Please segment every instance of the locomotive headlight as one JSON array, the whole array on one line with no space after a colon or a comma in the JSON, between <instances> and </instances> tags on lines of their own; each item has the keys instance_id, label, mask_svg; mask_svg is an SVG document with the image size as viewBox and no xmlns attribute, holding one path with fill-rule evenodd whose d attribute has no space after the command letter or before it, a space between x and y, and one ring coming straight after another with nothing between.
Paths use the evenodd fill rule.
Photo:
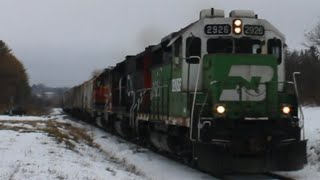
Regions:
<instances>
[{"instance_id":1,"label":"locomotive headlight","mask_svg":"<svg viewBox=\"0 0 320 180\"><path fill-rule=\"evenodd\" d=\"M243 31L242 30L240 27L235 27L234 29L234 33L239 34Z\"/></svg>"},{"instance_id":2,"label":"locomotive headlight","mask_svg":"<svg viewBox=\"0 0 320 180\"><path fill-rule=\"evenodd\" d=\"M291 111L291 108L288 106L286 105L282 107L282 111L283 113L288 115Z\"/></svg>"},{"instance_id":3,"label":"locomotive headlight","mask_svg":"<svg viewBox=\"0 0 320 180\"><path fill-rule=\"evenodd\" d=\"M236 34L241 34L242 32L242 20L238 19L235 19L233 22L233 32Z\"/></svg>"},{"instance_id":4,"label":"locomotive headlight","mask_svg":"<svg viewBox=\"0 0 320 180\"><path fill-rule=\"evenodd\" d=\"M235 21L234 19L234 25L238 27L242 25L242 21L240 19L236 19Z\"/></svg>"},{"instance_id":5,"label":"locomotive headlight","mask_svg":"<svg viewBox=\"0 0 320 180\"><path fill-rule=\"evenodd\" d=\"M224 106L220 105L216 107L216 111L220 114L223 114L225 111L226 110Z\"/></svg>"}]
</instances>

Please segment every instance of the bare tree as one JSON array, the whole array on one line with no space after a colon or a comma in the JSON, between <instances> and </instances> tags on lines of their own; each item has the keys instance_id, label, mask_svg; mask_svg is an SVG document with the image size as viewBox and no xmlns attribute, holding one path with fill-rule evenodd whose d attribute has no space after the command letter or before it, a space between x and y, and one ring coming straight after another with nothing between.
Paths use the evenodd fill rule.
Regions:
<instances>
[{"instance_id":1,"label":"bare tree","mask_svg":"<svg viewBox=\"0 0 320 180\"><path fill-rule=\"evenodd\" d=\"M320 57L320 22L318 22L318 23L312 30L305 34L306 40L307 41L303 44L309 49L312 56L317 58L318 60Z\"/></svg>"}]
</instances>

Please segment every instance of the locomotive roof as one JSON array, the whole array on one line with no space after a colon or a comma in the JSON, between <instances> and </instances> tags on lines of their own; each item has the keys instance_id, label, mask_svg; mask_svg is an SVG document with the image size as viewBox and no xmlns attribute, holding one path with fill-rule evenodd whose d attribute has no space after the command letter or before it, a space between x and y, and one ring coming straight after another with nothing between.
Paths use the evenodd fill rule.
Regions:
<instances>
[{"instance_id":1,"label":"locomotive roof","mask_svg":"<svg viewBox=\"0 0 320 180\"><path fill-rule=\"evenodd\" d=\"M169 46L173 44L176 40L184 34L187 30L198 22L200 21L198 20L190 24L184 28L183 28L180 30L176 32L174 32L168 35L163 38L162 37L161 43L167 43L165 42L169 43L166 45Z\"/></svg>"},{"instance_id":2,"label":"locomotive roof","mask_svg":"<svg viewBox=\"0 0 320 180\"><path fill-rule=\"evenodd\" d=\"M192 23L187 26L176 32L174 32L168 35L163 38L162 39L160 44L167 44L167 47L171 46L174 42L178 39L188 30L193 26L197 24L205 19L235 19L232 17L225 17L223 18L219 17L217 18L203 18ZM264 19L257 19L259 20L264 24L265 30L268 30L273 32L279 36L284 40L285 40L285 38L284 34L279 31L275 26L268 21ZM247 18L245 17L241 19L253 19L251 18Z\"/></svg>"}]
</instances>

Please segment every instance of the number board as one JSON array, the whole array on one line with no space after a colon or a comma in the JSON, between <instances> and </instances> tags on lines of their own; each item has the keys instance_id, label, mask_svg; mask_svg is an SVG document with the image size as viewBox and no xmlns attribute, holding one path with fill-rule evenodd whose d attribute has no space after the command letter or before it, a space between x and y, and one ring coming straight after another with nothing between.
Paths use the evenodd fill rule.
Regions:
<instances>
[{"instance_id":1,"label":"number board","mask_svg":"<svg viewBox=\"0 0 320 180\"><path fill-rule=\"evenodd\" d=\"M244 28L244 34L247 35L259 36L263 36L265 32L265 30L263 26L255 25L245 25Z\"/></svg>"},{"instance_id":2,"label":"number board","mask_svg":"<svg viewBox=\"0 0 320 180\"><path fill-rule=\"evenodd\" d=\"M230 34L231 32L231 26L227 24L209 24L205 26L204 30L205 34L210 35L223 35Z\"/></svg>"}]
</instances>

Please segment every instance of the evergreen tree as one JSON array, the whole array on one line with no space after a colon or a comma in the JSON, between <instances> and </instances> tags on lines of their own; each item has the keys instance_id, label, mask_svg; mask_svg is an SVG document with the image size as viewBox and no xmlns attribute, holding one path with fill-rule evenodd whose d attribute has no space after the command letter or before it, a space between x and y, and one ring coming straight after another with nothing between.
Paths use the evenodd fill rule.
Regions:
<instances>
[{"instance_id":1,"label":"evergreen tree","mask_svg":"<svg viewBox=\"0 0 320 180\"><path fill-rule=\"evenodd\" d=\"M4 41L0 41L0 85L1 83L0 90L0 106L2 112L4 108L9 108L13 106L24 105L30 96L30 89L28 80L28 76L25 69L23 65L13 54Z\"/></svg>"}]
</instances>

